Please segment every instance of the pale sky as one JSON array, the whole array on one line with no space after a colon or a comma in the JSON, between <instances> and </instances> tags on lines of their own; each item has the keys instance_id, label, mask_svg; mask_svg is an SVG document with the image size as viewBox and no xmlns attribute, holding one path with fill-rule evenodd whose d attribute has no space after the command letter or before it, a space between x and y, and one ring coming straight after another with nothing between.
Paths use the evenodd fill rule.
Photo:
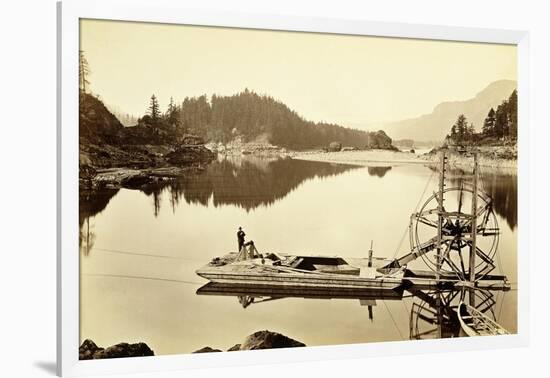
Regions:
<instances>
[{"instance_id":1,"label":"pale sky","mask_svg":"<svg viewBox=\"0 0 550 378\"><path fill-rule=\"evenodd\" d=\"M99 95L107 104L139 117L146 112L150 96L156 94L164 111L171 95L179 103L186 97L217 94L230 96L247 88L261 94L267 94L283 102L307 120L334 122L345 126L366 127L372 123L400 120L431 112L442 101L469 99L493 81L504 79L517 80L516 46L488 44L288 32L93 20L81 20L81 43L92 72L89 78L92 92Z\"/></svg>"}]
</instances>

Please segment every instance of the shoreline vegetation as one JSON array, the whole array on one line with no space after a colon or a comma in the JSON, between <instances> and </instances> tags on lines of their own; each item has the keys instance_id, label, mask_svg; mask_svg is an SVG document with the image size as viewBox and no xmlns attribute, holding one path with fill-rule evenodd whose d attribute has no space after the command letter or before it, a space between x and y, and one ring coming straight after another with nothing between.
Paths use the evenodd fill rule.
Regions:
<instances>
[{"instance_id":1,"label":"shoreline vegetation","mask_svg":"<svg viewBox=\"0 0 550 378\"><path fill-rule=\"evenodd\" d=\"M81 189L90 190L105 188L114 189L118 188L139 189L166 184L184 175L201 174L213 160L250 155L262 158L285 158L351 165L434 164L439 160L438 150L447 149L450 166L465 168L473 166L471 156L474 151L479 152L479 166L498 169L515 169L517 165L517 147L514 140L498 140L492 137L490 146L469 134L470 144L459 138L459 132L451 133L442 147L435 148L423 155L406 145L403 152L393 145L391 139L383 131L364 133L368 137L361 146L345 145L339 141L331 142L315 149L297 150L272 144L269 138L250 140L236 130L232 138L223 142L192 134L166 123L169 118L163 119L158 110L158 104L153 99L151 105L153 117L147 115L141 118L136 126L126 127L111 113L98 97L81 92L80 107L80 140L79 183ZM466 121L459 116L458 125ZM249 93L244 97L257 95ZM463 128L453 126L453 130Z\"/></svg>"}]
</instances>

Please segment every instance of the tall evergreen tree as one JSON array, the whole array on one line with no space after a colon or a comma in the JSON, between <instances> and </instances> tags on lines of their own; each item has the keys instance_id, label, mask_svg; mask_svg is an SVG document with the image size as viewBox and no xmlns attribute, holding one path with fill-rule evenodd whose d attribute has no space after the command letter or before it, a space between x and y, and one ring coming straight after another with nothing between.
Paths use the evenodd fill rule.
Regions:
<instances>
[{"instance_id":1,"label":"tall evergreen tree","mask_svg":"<svg viewBox=\"0 0 550 378\"><path fill-rule=\"evenodd\" d=\"M157 123L160 117L160 110L159 106L158 101L154 93L151 97L150 101L150 105L148 109L151 120L155 123Z\"/></svg>"},{"instance_id":2,"label":"tall evergreen tree","mask_svg":"<svg viewBox=\"0 0 550 378\"><path fill-rule=\"evenodd\" d=\"M509 124L509 136L513 138L517 138L517 130L518 126L517 117L517 92L518 91L514 90L509 98L508 102Z\"/></svg>"},{"instance_id":3,"label":"tall evergreen tree","mask_svg":"<svg viewBox=\"0 0 550 378\"><path fill-rule=\"evenodd\" d=\"M165 116L165 119L168 124L173 127L179 127L179 109L177 105L174 102L172 97L170 97L170 102L169 102Z\"/></svg>"},{"instance_id":4,"label":"tall evergreen tree","mask_svg":"<svg viewBox=\"0 0 550 378\"><path fill-rule=\"evenodd\" d=\"M465 138L468 132L468 127L467 120L464 114L460 114L457 119L457 120L454 125L457 131L459 141L461 141L465 140Z\"/></svg>"},{"instance_id":5,"label":"tall evergreen tree","mask_svg":"<svg viewBox=\"0 0 550 378\"><path fill-rule=\"evenodd\" d=\"M89 81L88 78L91 72L88 62L86 58L83 50L79 50L79 88L81 92L86 93L87 91L87 86L89 85Z\"/></svg>"},{"instance_id":6,"label":"tall evergreen tree","mask_svg":"<svg viewBox=\"0 0 550 378\"><path fill-rule=\"evenodd\" d=\"M501 138L508 135L508 112L507 108L508 102L504 101L501 105L498 106L495 115L495 124L494 128L496 137Z\"/></svg>"},{"instance_id":7,"label":"tall evergreen tree","mask_svg":"<svg viewBox=\"0 0 550 378\"><path fill-rule=\"evenodd\" d=\"M484 136L493 136L495 133L495 120L496 122L495 113L495 109L491 108L488 113L487 117L485 118L484 123L482 128L482 132Z\"/></svg>"}]
</instances>

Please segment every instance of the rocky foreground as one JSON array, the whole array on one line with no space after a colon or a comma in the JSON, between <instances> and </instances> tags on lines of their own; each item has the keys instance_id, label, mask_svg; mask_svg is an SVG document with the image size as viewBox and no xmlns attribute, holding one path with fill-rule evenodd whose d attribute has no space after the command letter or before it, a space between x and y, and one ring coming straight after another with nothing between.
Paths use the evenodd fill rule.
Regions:
<instances>
[{"instance_id":1,"label":"rocky foreground","mask_svg":"<svg viewBox=\"0 0 550 378\"><path fill-rule=\"evenodd\" d=\"M154 356L154 352L150 349L148 345L142 342L133 344L124 343L120 343L106 348L98 347L92 340L86 339L79 348L79 360L101 359L135 357Z\"/></svg>"},{"instance_id":2,"label":"rocky foreground","mask_svg":"<svg viewBox=\"0 0 550 378\"><path fill-rule=\"evenodd\" d=\"M234 345L226 351L260 350L261 349L288 348L293 347L302 347L306 346L305 344L288 337L279 333L266 330L258 331L246 337L242 343ZM223 352L221 350L206 346L192 353Z\"/></svg>"},{"instance_id":3,"label":"rocky foreground","mask_svg":"<svg viewBox=\"0 0 550 378\"><path fill-rule=\"evenodd\" d=\"M133 344L125 343L121 343L105 348L97 346L92 340L86 339L79 348L79 360L103 359L133 357L155 356L154 351L146 344L142 342ZM279 333L266 330L262 330L247 336L243 342L228 349L228 351L233 351L252 350L282 348L299 347L303 347L306 345ZM192 353L199 353L222 352L222 350L206 346Z\"/></svg>"}]
</instances>

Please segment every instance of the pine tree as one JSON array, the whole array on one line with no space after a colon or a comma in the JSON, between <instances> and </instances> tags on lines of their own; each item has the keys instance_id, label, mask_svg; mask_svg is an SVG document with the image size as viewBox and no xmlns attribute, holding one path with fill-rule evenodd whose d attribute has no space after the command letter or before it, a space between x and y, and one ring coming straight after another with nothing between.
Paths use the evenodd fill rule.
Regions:
<instances>
[{"instance_id":1,"label":"pine tree","mask_svg":"<svg viewBox=\"0 0 550 378\"><path fill-rule=\"evenodd\" d=\"M515 139L517 138L517 126L518 128L517 119L517 92L518 91L514 90L509 98L508 102L509 124L509 136Z\"/></svg>"},{"instance_id":2,"label":"pine tree","mask_svg":"<svg viewBox=\"0 0 550 378\"><path fill-rule=\"evenodd\" d=\"M149 114L154 124L156 124L158 121L160 117L160 111L158 102L156 97L153 93L150 100L150 105L148 109L149 110Z\"/></svg>"},{"instance_id":3,"label":"pine tree","mask_svg":"<svg viewBox=\"0 0 550 378\"><path fill-rule=\"evenodd\" d=\"M460 114L457 119L457 120L453 126L455 128L456 132L456 137L457 141L463 141L467 138L468 128L467 120L464 114Z\"/></svg>"},{"instance_id":4,"label":"pine tree","mask_svg":"<svg viewBox=\"0 0 550 378\"><path fill-rule=\"evenodd\" d=\"M168 105L166 114L168 118L172 115L171 114L175 111L175 105L173 99L173 97L170 97L170 101Z\"/></svg>"},{"instance_id":5,"label":"pine tree","mask_svg":"<svg viewBox=\"0 0 550 378\"><path fill-rule=\"evenodd\" d=\"M508 122L507 105L507 101L505 101L500 105L498 106L495 115L495 124L494 128L496 137L501 138L508 135Z\"/></svg>"},{"instance_id":6,"label":"pine tree","mask_svg":"<svg viewBox=\"0 0 550 378\"><path fill-rule=\"evenodd\" d=\"M488 113L487 117L485 118L484 123L482 128L482 132L484 136L493 136L495 133L495 120L496 122L495 113L495 109L491 108Z\"/></svg>"},{"instance_id":7,"label":"pine tree","mask_svg":"<svg viewBox=\"0 0 550 378\"><path fill-rule=\"evenodd\" d=\"M168 105L166 113L164 117L165 121L170 125L174 127L179 127L179 109L177 105L174 102L172 97L170 97L170 101Z\"/></svg>"},{"instance_id":8,"label":"pine tree","mask_svg":"<svg viewBox=\"0 0 550 378\"><path fill-rule=\"evenodd\" d=\"M79 88L81 92L86 93L87 89L86 88L89 83L88 78L91 72L86 58L83 50L79 50Z\"/></svg>"}]
</instances>

